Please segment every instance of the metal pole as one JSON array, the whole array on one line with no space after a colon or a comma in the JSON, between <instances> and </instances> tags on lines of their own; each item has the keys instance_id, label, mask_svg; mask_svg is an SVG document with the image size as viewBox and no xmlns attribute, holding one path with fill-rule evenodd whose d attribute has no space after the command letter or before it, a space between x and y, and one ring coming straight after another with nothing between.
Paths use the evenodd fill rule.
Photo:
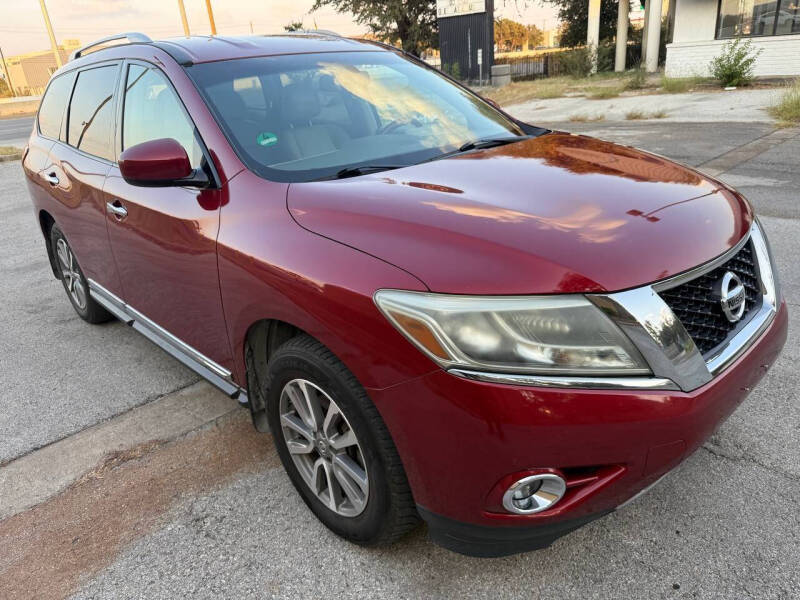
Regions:
<instances>
[{"instance_id":1,"label":"metal pole","mask_svg":"<svg viewBox=\"0 0 800 600\"><path fill-rule=\"evenodd\" d=\"M181 16L184 33L186 37L190 37L190 32L187 18L184 4L183 0L178 0L178 3Z\"/></svg>"},{"instance_id":2,"label":"metal pole","mask_svg":"<svg viewBox=\"0 0 800 600\"><path fill-rule=\"evenodd\" d=\"M2 62L3 70L5 74L7 84L11 93L12 97L16 97L10 75L4 56L3 52L0 46L0 61Z\"/></svg>"},{"instance_id":3,"label":"metal pole","mask_svg":"<svg viewBox=\"0 0 800 600\"><path fill-rule=\"evenodd\" d=\"M206 5L210 23L211 35L216 35L217 33L213 12L211 4L211 0L206 0Z\"/></svg>"},{"instance_id":4,"label":"metal pole","mask_svg":"<svg viewBox=\"0 0 800 600\"><path fill-rule=\"evenodd\" d=\"M49 16L45 3L45 0L40 0L40 4L51 45L51 47L56 63L59 68L62 66L62 62Z\"/></svg>"}]
</instances>

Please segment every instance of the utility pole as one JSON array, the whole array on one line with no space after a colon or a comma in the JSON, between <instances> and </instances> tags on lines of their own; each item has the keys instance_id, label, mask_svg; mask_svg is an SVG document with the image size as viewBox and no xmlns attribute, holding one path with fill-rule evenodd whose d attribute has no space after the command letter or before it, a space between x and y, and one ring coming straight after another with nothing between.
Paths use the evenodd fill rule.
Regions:
<instances>
[{"instance_id":1,"label":"utility pole","mask_svg":"<svg viewBox=\"0 0 800 600\"><path fill-rule=\"evenodd\" d=\"M186 37L190 37L190 32L187 18L184 4L183 0L178 0L178 3L181 16L184 33Z\"/></svg>"},{"instance_id":2,"label":"utility pole","mask_svg":"<svg viewBox=\"0 0 800 600\"><path fill-rule=\"evenodd\" d=\"M254 32L253 23L252 19L249 23L250 27L250 30L251 36Z\"/></svg>"},{"instance_id":3,"label":"utility pole","mask_svg":"<svg viewBox=\"0 0 800 600\"><path fill-rule=\"evenodd\" d=\"M211 4L211 0L206 0L206 5L210 23L211 35L215 35L217 34L215 22L213 14L213 10Z\"/></svg>"},{"instance_id":4,"label":"utility pole","mask_svg":"<svg viewBox=\"0 0 800 600\"><path fill-rule=\"evenodd\" d=\"M3 53L1 46L0 48L0 60L2 63L3 70L5 74L6 82L8 86L11 93L12 97L16 97L13 86L5 59Z\"/></svg>"},{"instance_id":5,"label":"utility pole","mask_svg":"<svg viewBox=\"0 0 800 600\"><path fill-rule=\"evenodd\" d=\"M62 62L49 16L45 3L45 0L40 0L40 4L50 41L52 50L58 68L62 67Z\"/></svg>"}]
</instances>

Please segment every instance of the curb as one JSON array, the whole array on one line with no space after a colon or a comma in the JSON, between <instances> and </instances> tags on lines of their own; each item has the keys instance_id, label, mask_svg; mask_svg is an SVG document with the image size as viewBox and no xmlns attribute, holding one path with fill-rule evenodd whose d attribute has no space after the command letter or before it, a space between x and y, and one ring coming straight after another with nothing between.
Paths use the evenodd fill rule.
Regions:
<instances>
[{"instance_id":1,"label":"curb","mask_svg":"<svg viewBox=\"0 0 800 600\"><path fill-rule=\"evenodd\" d=\"M98 424L11 461L0 468L0 521L26 510L58 494L103 462L110 455L126 451L149 442L169 442L216 421L220 418L240 410L240 405L236 400L232 400L205 382L199 382Z\"/></svg>"}]
</instances>

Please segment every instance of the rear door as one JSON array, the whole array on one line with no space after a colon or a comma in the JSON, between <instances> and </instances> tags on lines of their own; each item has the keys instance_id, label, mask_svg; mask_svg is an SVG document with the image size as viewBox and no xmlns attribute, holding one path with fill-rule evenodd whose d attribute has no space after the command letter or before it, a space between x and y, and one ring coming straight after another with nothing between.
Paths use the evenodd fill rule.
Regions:
<instances>
[{"instance_id":1,"label":"rear door","mask_svg":"<svg viewBox=\"0 0 800 600\"><path fill-rule=\"evenodd\" d=\"M74 79L71 96L58 138L52 146L45 167L38 173L56 202L53 212L55 221L64 233L86 277L99 283L117 295L121 294L121 287L111 251L106 224L106 209L102 188L113 159L115 93L120 67L119 61L96 64L62 76Z\"/></svg>"},{"instance_id":2,"label":"rear door","mask_svg":"<svg viewBox=\"0 0 800 600\"><path fill-rule=\"evenodd\" d=\"M104 202L113 208L108 215L108 229L122 284L124 301L159 327L186 344L205 358L227 368L231 366L231 354L223 315L217 266L216 243L223 192L217 189L202 190L188 187L166 187L156 188L131 186L122 177L115 163L109 170L104 191ZM166 75L153 64L129 60L124 66L120 89L116 148L118 152L136 144L155 139L174 138L185 148L194 168L205 168L213 180L217 178L208 162L207 153L192 121Z\"/></svg>"}]
</instances>

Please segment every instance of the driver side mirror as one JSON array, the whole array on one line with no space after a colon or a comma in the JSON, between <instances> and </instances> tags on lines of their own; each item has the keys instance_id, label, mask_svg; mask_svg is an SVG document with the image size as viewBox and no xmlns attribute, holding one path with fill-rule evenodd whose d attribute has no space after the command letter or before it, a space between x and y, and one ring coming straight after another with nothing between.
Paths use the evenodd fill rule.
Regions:
<instances>
[{"instance_id":1,"label":"driver side mirror","mask_svg":"<svg viewBox=\"0 0 800 600\"><path fill-rule=\"evenodd\" d=\"M123 151L119 158L119 169L125 181L132 185L146 187L163 187L178 186L207 187L209 183L208 176L201 170L192 168L188 155L182 145L174 139L168 138L162 138L148 141L132 146Z\"/></svg>"},{"instance_id":2,"label":"driver side mirror","mask_svg":"<svg viewBox=\"0 0 800 600\"><path fill-rule=\"evenodd\" d=\"M486 97L482 98L489 104L495 108L501 110L502 110L500 105L497 102L492 99Z\"/></svg>"}]
</instances>

